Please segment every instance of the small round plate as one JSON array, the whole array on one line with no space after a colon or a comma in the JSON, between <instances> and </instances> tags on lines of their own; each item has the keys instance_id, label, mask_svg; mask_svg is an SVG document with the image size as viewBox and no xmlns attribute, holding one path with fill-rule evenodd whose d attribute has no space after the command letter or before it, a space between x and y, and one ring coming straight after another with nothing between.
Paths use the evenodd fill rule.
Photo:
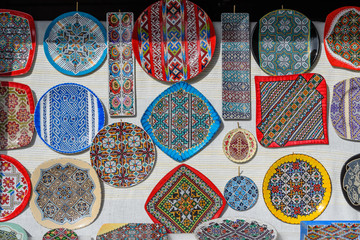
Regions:
<instances>
[{"instance_id":1,"label":"small round plate","mask_svg":"<svg viewBox=\"0 0 360 240\"><path fill-rule=\"evenodd\" d=\"M143 129L133 124L125 122L119 122L106 126L98 132L93 141L90 152L91 163L101 180L114 187L129 187L137 185L146 179L151 172L155 164L156 158L156 154L155 147L151 138Z\"/></svg>"},{"instance_id":2,"label":"small round plate","mask_svg":"<svg viewBox=\"0 0 360 240\"><path fill-rule=\"evenodd\" d=\"M28 235L26 232L20 225L13 223L5 222L7 223L0 223L0 239L5 240L28 240Z\"/></svg>"},{"instance_id":3,"label":"small round plate","mask_svg":"<svg viewBox=\"0 0 360 240\"><path fill-rule=\"evenodd\" d=\"M58 228L50 230L44 234L43 239L44 240L77 240L79 239L76 233L73 231L69 229L63 228Z\"/></svg>"},{"instance_id":4,"label":"small round plate","mask_svg":"<svg viewBox=\"0 0 360 240\"><path fill-rule=\"evenodd\" d=\"M34 171L31 178L34 187L32 196L30 202L30 208L36 221L43 226L49 228L62 228L75 229L84 227L93 222L99 213L102 199L101 192L101 186L97 175L94 169L86 162L79 160L67 158L61 158L47 161L39 165Z\"/></svg>"},{"instance_id":5,"label":"small round plate","mask_svg":"<svg viewBox=\"0 0 360 240\"><path fill-rule=\"evenodd\" d=\"M360 179L360 154L357 154L346 161L342 168L340 177L340 181L343 195L346 200L350 206L359 211L360 211L360 191L359 187Z\"/></svg>"},{"instance_id":6,"label":"small round plate","mask_svg":"<svg viewBox=\"0 0 360 240\"><path fill-rule=\"evenodd\" d=\"M245 176L236 176L228 181L226 185L225 184L224 196L228 205L235 210L240 211L244 211L249 209L253 207L257 201L258 197L258 189L255 183L249 178Z\"/></svg>"},{"instance_id":7,"label":"small round plate","mask_svg":"<svg viewBox=\"0 0 360 240\"><path fill-rule=\"evenodd\" d=\"M283 157L278 160L270 167L265 176L263 184L263 197L268 208L273 215L284 222L294 224L300 224L301 221L308 221L313 220L319 216L324 211L330 200L331 194L331 180L325 168L315 159L309 156L301 154L292 154Z\"/></svg>"},{"instance_id":8,"label":"small round plate","mask_svg":"<svg viewBox=\"0 0 360 240\"><path fill-rule=\"evenodd\" d=\"M223 142L223 151L227 158L234 162L239 163L243 163L248 161L255 155L257 148L257 143L252 133L247 130L241 128L237 128L232 130L225 135Z\"/></svg>"}]
</instances>

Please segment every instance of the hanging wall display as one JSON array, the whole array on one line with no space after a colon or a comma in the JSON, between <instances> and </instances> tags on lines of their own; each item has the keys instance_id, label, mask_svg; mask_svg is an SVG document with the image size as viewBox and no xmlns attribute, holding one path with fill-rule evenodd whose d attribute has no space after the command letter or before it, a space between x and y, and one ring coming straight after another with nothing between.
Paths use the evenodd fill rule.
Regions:
<instances>
[{"instance_id":1,"label":"hanging wall display","mask_svg":"<svg viewBox=\"0 0 360 240\"><path fill-rule=\"evenodd\" d=\"M19 225L14 223L7 222L5 223L0 223L0 239L5 240L28 240L28 235L24 229Z\"/></svg>"},{"instance_id":2,"label":"hanging wall display","mask_svg":"<svg viewBox=\"0 0 360 240\"><path fill-rule=\"evenodd\" d=\"M191 157L201 150L213 137L219 129L221 123L221 119L212 105L199 91L186 82L180 82L173 85L161 93L150 105L146 110L141 119L142 126L151 137L157 146L168 155L175 160L181 162Z\"/></svg>"},{"instance_id":3,"label":"hanging wall display","mask_svg":"<svg viewBox=\"0 0 360 240\"><path fill-rule=\"evenodd\" d=\"M161 0L152 4L142 12L135 23L132 39L134 54L140 66L151 76L159 80L169 82L176 82L188 80L195 77L205 69L208 65L214 54L216 43L216 38L214 28L211 20L204 10L195 4L188 0Z\"/></svg>"},{"instance_id":4,"label":"hanging wall display","mask_svg":"<svg viewBox=\"0 0 360 240\"><path fill-rule=\"evenodd\" d=\"M302 221L300 227L300 240L324 240L331 239L352 240L360 238L360 221Z\"/></svg>"},{"instance_id":5,"label":"hanging wall display","mask_svg":"<svg viewBox=\"0 0 360 240\"><path fill-rule=\"evenodd\" d=\"M315 63L320 54L320 39L317 31L311 20L301 13L297 11L289 9L278 9L264 15L254 27L252 39L252 49L254 58L262 70L269 75L284 75L301 74L310 70Z\"/></svg>"},{"instance_id":6,"label":"hanging wall display","mask_svg":"<svg viewBox=\"0 0 360 240\"><path fill-rule=\"evenodd\" d=\"M0 9L0 72L0 76L14 76L28 73L32 66L36 48L36 32L34 20L32 16L26 13L18 11L5 9Z\"/></svg>"},{"instance_id":7,"label":"hanging wall display","mask_svg":"<svg viewBox=\"0 0 360 240\"><path fill-rule=\"evenodd\" d=\"M162 178L152 191L145 204L145 210L154 222L163 224L169 233L191 233L201 223L220 216L226 204L224 197L215 185L204 175L195 169L185 164L181 164L172 170Z\"/></svg>"},{"instance_id":8,"label":"hanging wall display","mask_svg":"<svg viewBox=\"0 0 360 240\"><path fill-rule=\"evenodd\" d=\"M33 139L34 131L34 114L35 106L33 94L29 86L20 83L1 81L0 84L0 150L7 150L20 148L29 145Z\"/></svg>"},{"instance_id":9,"label":"hanging wall display","mask_svg":"<svg viewBox=\"0 0 360 240\"><path fill-rule=\"evenodd\" d=\"M52 21L47 28L45 33L43 42L45 55L52 66L60 72L72 76L81 76L93 72L102 64L106 57L107 53L107 43L106 30L101 22L91 15L83 12L75 11L62 14Z\"/></svg>"},{"instance_id":10,"label":"hanging wall display","mask_svg":"<svg viewBox=\"0 0 360 240\"><path fill-rule=\"evenodd\" d=\"M319 74L313 73L304 73L306 74L281 76L255 76L256 96L256 132L259 143L265 147L282 147L295 145L312 144L328 144L327 119L327 87L325 79Z\"/></svg>"},{"instance_id":11,"label":"hanging wall display","mask_svg":"<svg viewBox=\"0 0 360 240\"><path fill-rule=\"evenodd\" d=\"M136 111L135 72L135 63L131 39L133 28L133 12L109 12L106 16L107 21L108 49L109 86L109 112L110 116L136 116Z\"/></svg>"},{"instance_id":12,"label":"hanging wall display","mask_svg":"<svg viewBox=\"0 0 360 240\"><path fill-rule=\"evenodd\" d=\"M251 71L250 64L250 28L249 13L221 13L222 39L221 46L222 44L222 115L224 119L233 120L233 119L248 120L251 118L251 106L250 75Z\"/></svg>"},{"instance_id":13,"label":"hanging wall display","mask_svg":"<svg viewBox=\"0 0 360 240\"><path fill-rule=\"evenodd\" d=\"M313 220L319 216L326 208L330 200L332 188L329 175L321 163L312 157L302 154L292 154L283 157L276 161L269 169L264 177L263 186L263 196L267 207L274 216L285 223L298 224L302 221Z\"/></svg>"},{"instance_id":14,"label":"hanging wall display","mask_svg":"<svg viewBox=\"0 0 360 240\"><path fill-rule=\"evenodd\" d=\"M324 44L326 55L331 65L335 67L339 67L347 69L356 70L360 70L360 34L359 29L360 25L360 7L350 6L345 6L337 9L333 11L326 17L324 29Z\"/></svg>"},{"instance_id":15,"label":"hanging wall display","mask_svg":"<svg viewBox=\"0 0 360 240\"><path fill-rule=\"evenodd\" d=\"M356 154L358 155L353 156L348 160L345 162L342 168L340 178L340 182L343 195L346 200L350 206L359 211L360 211L360 191L359 187L360 179L360 154Z\"/></svg>"},{"instance_id":16,"label":"hanging wall display","mask_svg":"<svg viewBox=\"0 0 360 240\"><path fill-rule=\"evenodd\" d=\"M104 126L105 118L105 110L100 100L91 90L84 86L74 83L63 83L55 86L51 88L41 97L36 106L34 119L36 131L43 142L52 149L61 153L77 153L89 148L95 135Z\"/></svg>"},{"instance_id":17,"label":"hanging wall display","mask_svg":"<svg viewBox=\"0 0 360 240\"><path fill-rule=\"evenodd\" d=\"M77 240L79 239L77 234L72 230L64 228L55 228L57 229L53 229L45 233L42 240Z\"/></svg>"}]
</instances>

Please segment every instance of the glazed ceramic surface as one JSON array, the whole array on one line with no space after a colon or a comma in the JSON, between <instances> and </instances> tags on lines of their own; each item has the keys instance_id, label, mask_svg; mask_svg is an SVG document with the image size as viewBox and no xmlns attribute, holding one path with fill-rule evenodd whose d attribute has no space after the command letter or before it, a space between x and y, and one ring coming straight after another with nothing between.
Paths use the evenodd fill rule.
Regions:
<instances>
[{"instance_id":1,"label":"glazed ceramic surface","mask_svg":"<svg viewBox=\"0 0 360 240\"><path fill-rule=\"evenodd\" d=\"M358 186L360 185L360 154L356 154L358 155L353 156L345 162L342 168L340 177L340 181L341 187L344 197L349 204L350 206L359 211L360 211L360 190Z\"/></svg>"},{"instance_id":2,"label":"glazed ceramic surface","mask_svg":"<svg viewBox=\"0 0 360 240\"><path fill-rule=\"evenodd\" d=\"M302 221L300 227L300 240L317 240L336 239L347 240L358 239L360 236L360 221Z\"/></svg>"},{"instance_id":3,"label":"glazed ceramic surface","mask_svg":"<svg viewBox=\"0 0 360 240\"><path fill-rule=\"evenodd\" d=\"M57 229L53 229L45 233L43 237L43 240L77 240L79 239L76 233L73 231L69 229L63 228L55 228Z\"/></svg>"},{"instance_id":4,"label":"glazed ceramic surface","mask_svg":"<svg viewBox=\"0 0 360 240\"><path fill-rule=\"evenodd\" d=\"M7 223L0 223L0 239L5 240L28 240L28 236L26 232L20 225L13 223L5 222Z\"/></svg>"}]
</instances>

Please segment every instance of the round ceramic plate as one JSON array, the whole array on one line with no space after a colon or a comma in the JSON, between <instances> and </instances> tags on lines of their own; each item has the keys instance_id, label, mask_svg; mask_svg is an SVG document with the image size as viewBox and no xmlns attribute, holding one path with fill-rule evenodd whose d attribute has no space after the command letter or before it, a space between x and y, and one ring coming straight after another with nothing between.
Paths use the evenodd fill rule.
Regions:
<instances>
[{"instance_id":1,"label":"round ceramic plate","mask_svg":"<svg viewBox=\"0 0 360 240\"><path fill-rule=\"evenodd\" d=\"M244 129L238 128L232 130L225 135L223 142L223 151L226 156L232 161L238 163L243 163L248 161L255 155L257 148L257 143L252 133Z\"/></svg>"},{"instance_id":2,"label":"round ceramic plate","mask_svg":"<svg viewBox=\"0 0 360 240\"><path fill-rule=\"evenodd\" d=\"M287 75L304 73L311 69L315 64L320 54L320 39L316 28L312 22L305 16L301 13L290 9L280 9L268 13L259 20L255 25L252 35L252 51L254 58L261 69L269 75Z\"/></svg>"},{"instance_id":3,"label":"round ceramic plate","mask_svg":"<svg viewBox=\"0 0 360 240\"><path fill-rule=\"evenodd\" d=\"M0 223L0 239L5 240L28 240L28 236L26 232L20 225L13 223L5 222L7 223Z\"/></svg>"},{"instance_id":4,"label":"round ceramic plate","mask_svg":"<svg viewBox=\"0 0 360 240\"><path fill-rule=\"evenodd\" d=\"M300 224L301 221L308 221L313 220L323 212L328 204L331 196L331 183L330 178L325 168L315 159L309 156L301 154L292 154L283 157L278 160L270 167L265 176L263 184L263 197L268 208L273 215L284 222L294 224Z\"/></svg>"},{"instance_id":5,"label":"round ceramic plate","mask_svg":"<svg viewBox=\"0 0 360 240\"><path fill-rule=\"evenodd\" d=\"M1 188L0 195L1 203L0 218L0 222L7 221L15 217L21 213L27 205L29 201L31 194L32 187L29 175L27 171L23 165L18 161L10 156L4 155L0 155Z\"/></svg>"},{"instance_id":6,"label":"round ceramic plate","mask_svg":"<svg viewBox=\"0 0 360 240\"><path fill-rule=\"evenodd\" d=\"M212 22L207 14L200 7L188 0L181 1L175 0L170 1L157 1L143 11L135 23L132 38L134 54L140 66L150 75L159 80L173 82L177 82L190 79L201 73L211 60L215 51L216 39L214 28Z\"/></svg>"},{"instance_id":7,"label":"round ceramic plate","mask_svg":"<svg viewBox=\"0 0 360 240\"><path fill-rule=\"evenodd\" d=\"M70 12L60 15L50 23L45 33L43 42L45 55L54 68L62 73L73 76L78 76L87 74L92 72L100 66L105 59L107 54L107 40L105 27L103 26L101 22L91 15L83 12Z\"/></svg>"},{"instance_id":8,"label":"round ceramic plate","mask_svg":"<svg viewBox=\"0 0 360 240\"><path fill-rule=\"evenodd\" d=\"M359 211L360 211L360 190L358 186L359 186L360 180L360 154L357 154L346 161L342 168L341 172L340 181L342 190L344 197L350 206Z\"/></svg>"},{"instance_id":9,"label":"round ceramic plate","mask_svg":"<svg viewBox=\"0 0 360 240\"><path fill-rule=\"evenodd\" d=\"M105 113L104 108L99 98L89 89L84 86L74 83L65 83L54 86L50 89L41 97L36 106L34 119L36 131L45 144L54 150L63 153L78 153L90 147L92 140L99 130L104 126L105 118Z\"/></svg>"},{"instance_id":10,"label":"round ceramic plate","mask_svg":"<svg viewBox=\"0 0 360 240\"><path fill-rule=\"evenodd\" d=\"M125 122L118 122L107 126L100 130L93 140L90 151L91 163L101 180L110 185L116 187L130 187L138 184L145 180L151 172L155 164L156 156L155 147L151 138L143 129L133 124Z\"/></svg>"},{"instance_id":11,"label":"round ceramic plate","mask_svg":"<svg viewBox=\"0 0 360 240\"><path fill-rule=\"evenodd\" d=\"M43 237L43 240L78 240L78 238L77 234L73 231L69 229L63 228L55 228L57 229L53 229L45 233Z\"/></svg>"},{"instance_id":12,"label":"round ceramic plate","mask_svg":"<svg viewBox=\"0 0 360 240\"><path fill-rule=\"evenodd\" d=\"M97 175L94 169L86 162L80 160L65 158L60 159L56 159L45 162L39 165L34 171L31 178L33 186L33 192L30 203L30 206L33 216L39 224L50 229L55 228L62 228L75 229L85 227L94 221L99 212L101 204L101 186Z\"/></svg>"}]
</instances>

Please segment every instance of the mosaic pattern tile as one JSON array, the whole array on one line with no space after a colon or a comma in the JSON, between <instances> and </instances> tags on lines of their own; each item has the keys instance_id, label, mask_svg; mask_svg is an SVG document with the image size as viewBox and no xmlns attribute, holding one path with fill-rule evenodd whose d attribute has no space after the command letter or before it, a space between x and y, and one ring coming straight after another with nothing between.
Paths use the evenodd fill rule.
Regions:
<instances>
[{"instance_id":1,"label":"mosaic pattern tile","mask_svg":"<svg viewBox=\"0 0 360 240\"><path fill-rule=\"evenodd\" d=\"M43 237L43 240L77 240L79 239L76 233L73 231L69 229L63 228L55 228L57 229L53 229L45 233Z\"/></svg>"},{"instance_id":2,"label":"mosaic pattern tile","mask_svg":"<svg viewBox=\"0 0 360 240\"><path fill-rule=\"evenodd\" d=\"M331 239L352 240L360 238L360 221L301 221L301 227L300 240L324 240Z\"/></svg>"}]
</instances>

